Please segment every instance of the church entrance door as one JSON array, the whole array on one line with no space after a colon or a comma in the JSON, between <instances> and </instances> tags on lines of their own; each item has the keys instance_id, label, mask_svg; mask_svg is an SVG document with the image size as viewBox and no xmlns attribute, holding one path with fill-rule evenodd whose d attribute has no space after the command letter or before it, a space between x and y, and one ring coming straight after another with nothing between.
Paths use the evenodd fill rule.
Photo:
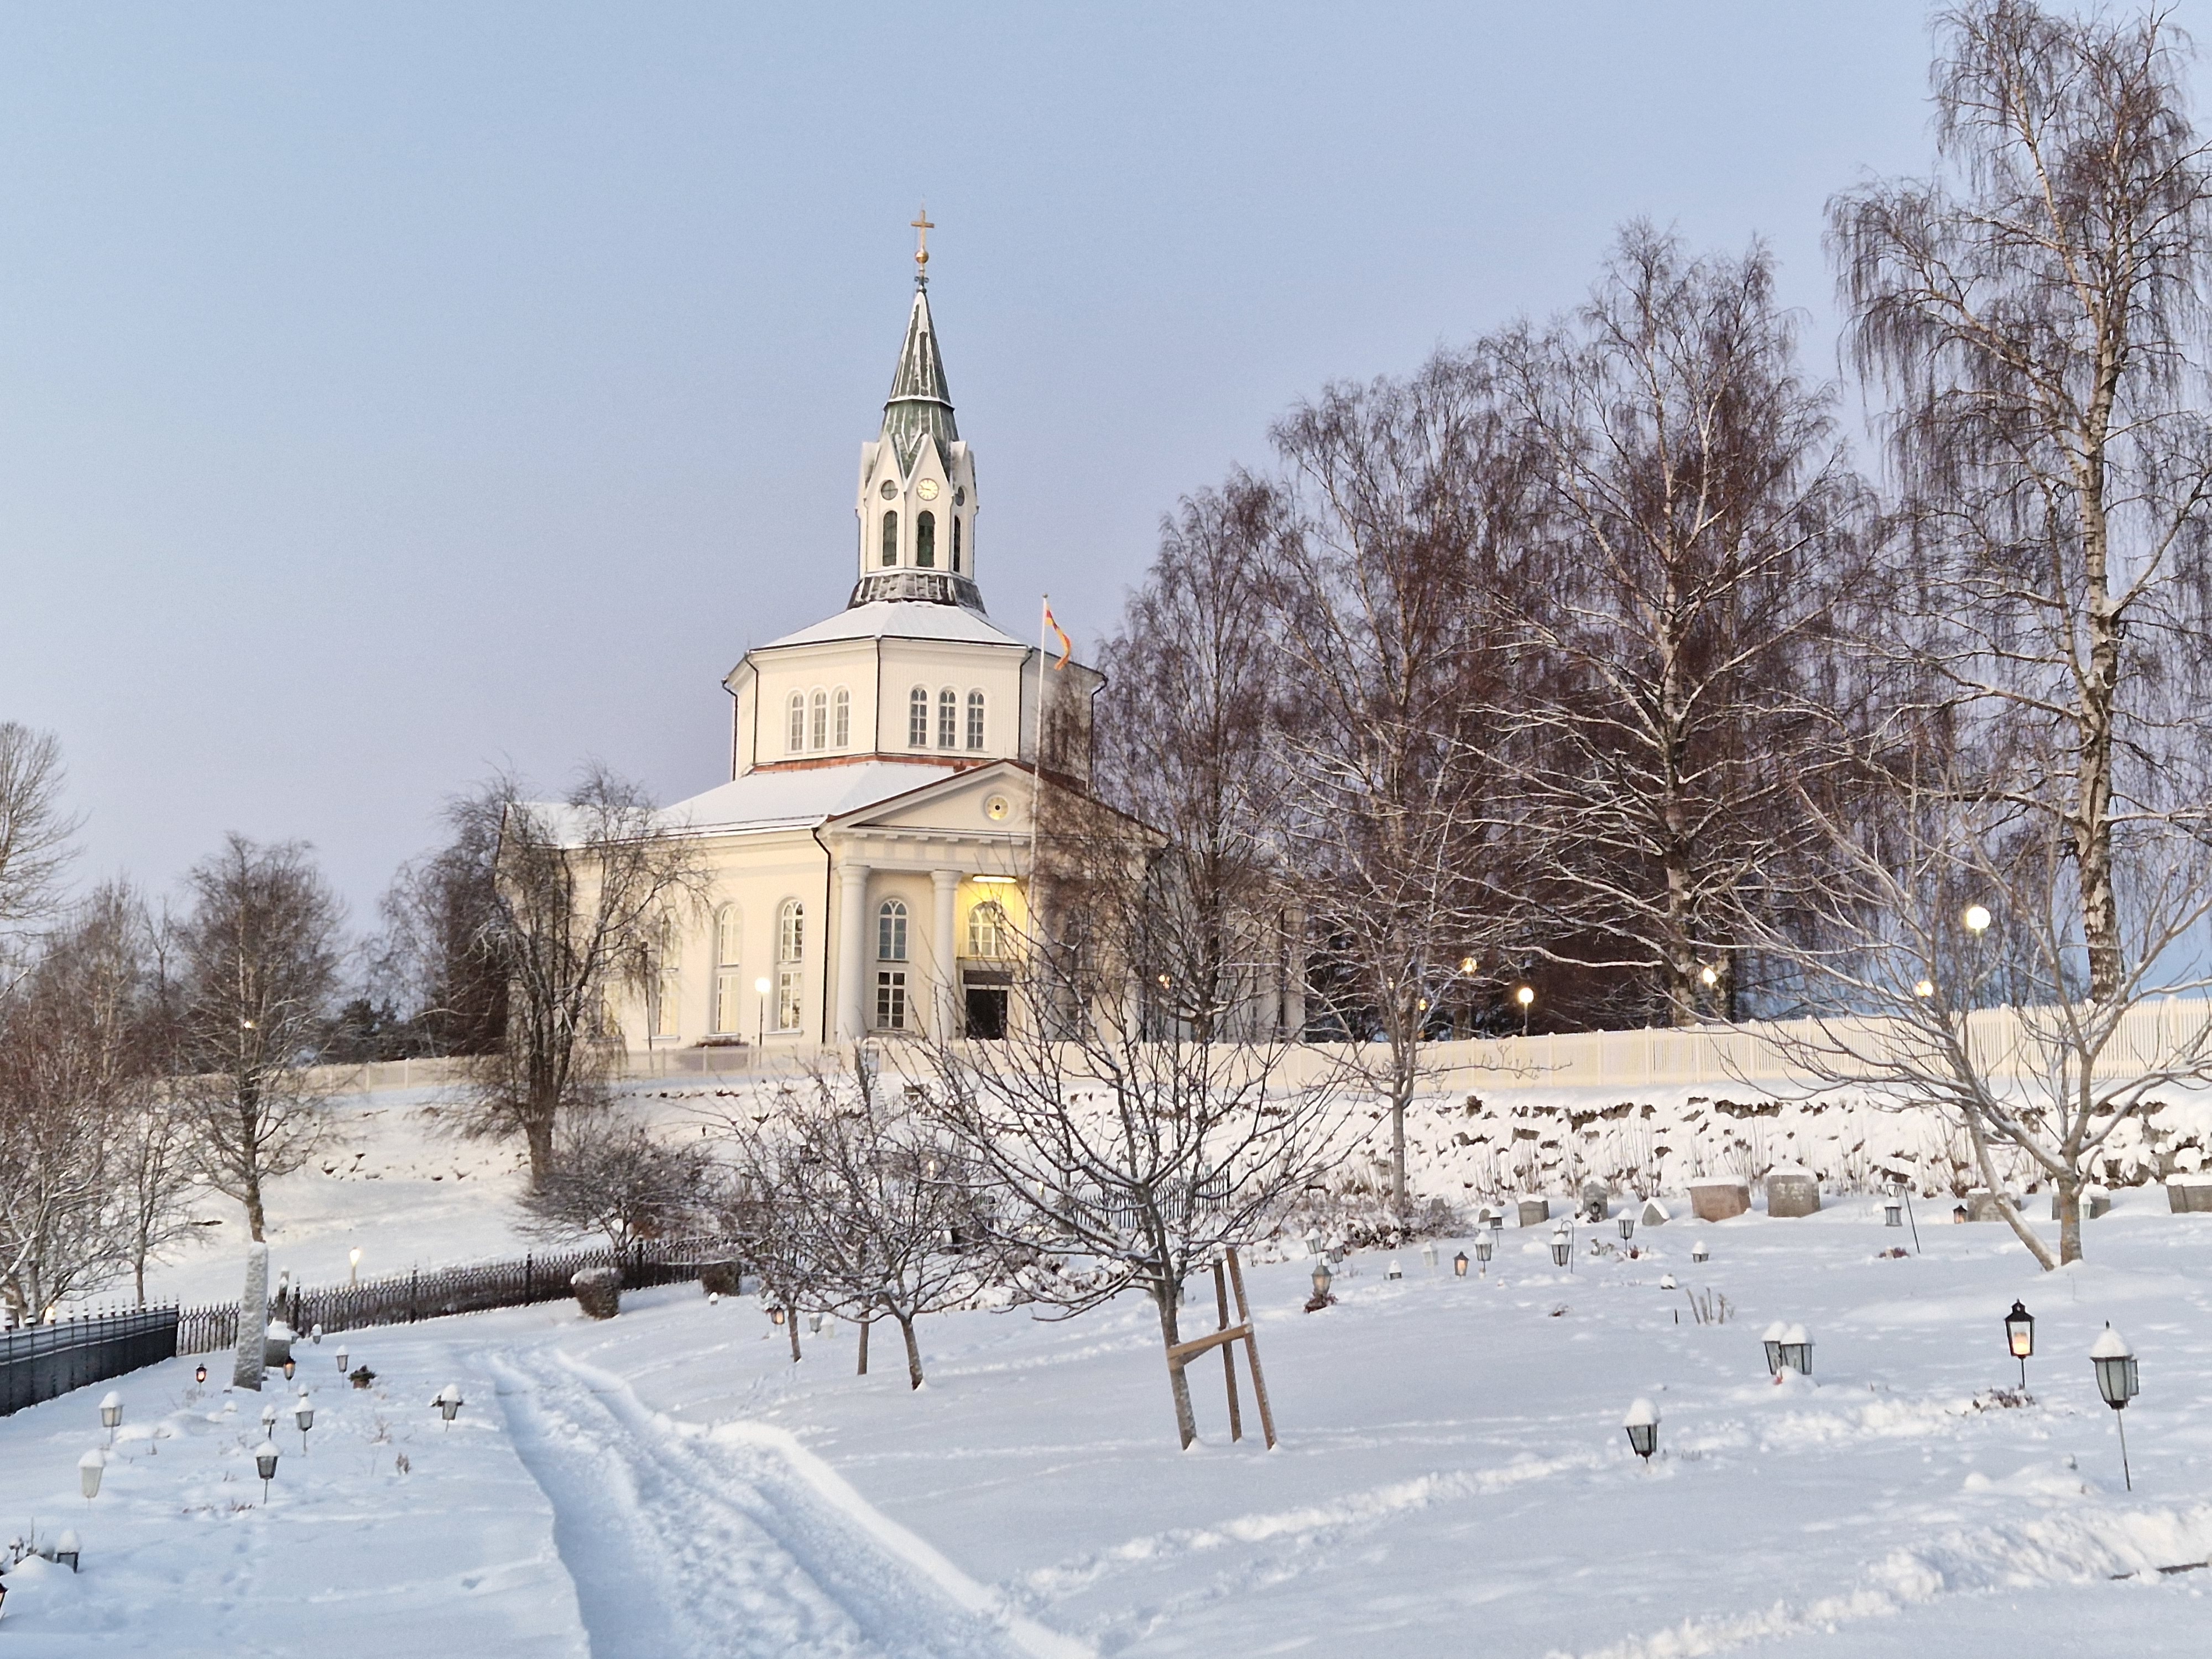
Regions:
<instances>
[{"instance_id":1,"label":"church entrance door","mask_svg":"<svg viewBox=\"0 0 2212 1659\"><path fill-rule=\"evenodd\" d=\"M965 988L966 1031L970 1039L1002 1040L1006 1035L1009 990L1004 986L969 985Z\"/></svg>"}]
</instances>

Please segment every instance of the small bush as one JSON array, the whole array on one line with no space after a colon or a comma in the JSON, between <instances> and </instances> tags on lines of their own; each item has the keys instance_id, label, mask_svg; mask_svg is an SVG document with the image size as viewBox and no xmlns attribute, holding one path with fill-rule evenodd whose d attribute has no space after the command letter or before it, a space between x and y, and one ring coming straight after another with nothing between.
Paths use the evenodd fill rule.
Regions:
<instances>
[{"instance_id":1,"label":"small bush","mask_svg":"<svg viewBox=\"0 0 2212 1659\"><path fill-rule=\"evenodd\" d=\"M620 1283L618 1273L611 1267L581 1269L572 1277L572 1285L579 1308L588 1316L597 1319L611 1319L618 1315Z\"/></svg>"},{"instance_id":2,"label":"small bush","mask_svg":"<svg viewBox=\"0 0 2212 1659\"><path fill-rule=\"evenodd\" d=\"M741 1266L734 1261L703 1263L700 1268L699 1282L703 1294L734 1297L741 1294Z\"/></svg>"}]
</instances>

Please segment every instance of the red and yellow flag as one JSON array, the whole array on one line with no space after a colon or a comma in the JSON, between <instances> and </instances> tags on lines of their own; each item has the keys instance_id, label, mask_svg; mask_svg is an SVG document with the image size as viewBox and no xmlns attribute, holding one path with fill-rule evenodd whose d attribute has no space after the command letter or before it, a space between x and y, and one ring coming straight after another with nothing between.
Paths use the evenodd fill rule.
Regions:
<instances>
[{"instance_id":1,"label":"red and yellow flag","mask_svg":"<svg viewBox=\"0 0 2212 1659\"><path fill-rule=\"evenodd\" d=\"M1042 610L1042 623L1045 635L1056 637L1060 653L1057 661L1054 665L1054 670L1064 670L1072 656L1072 640L1056 621L1047 596L1044 600Z\"/></svg>"}]
</instances>

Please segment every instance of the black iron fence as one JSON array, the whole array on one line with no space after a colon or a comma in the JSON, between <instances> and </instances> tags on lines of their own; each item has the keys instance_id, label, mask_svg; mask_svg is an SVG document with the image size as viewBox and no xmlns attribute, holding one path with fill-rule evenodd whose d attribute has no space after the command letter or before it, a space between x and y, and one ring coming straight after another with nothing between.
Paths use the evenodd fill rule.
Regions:
<instances>
[{"instance_id":1,"label":"black iron fence","mask_svg":"<svg viewBox=\"0 0 2212 1659\"><path fill-rule=\"evenodd\" d=\"M345 1285L295 1289L271 1302L271 1315L303 1334L319 1324L325 1334L565 1298L574 1273L586 1267L615 1267L625 1289L696 1280L702 1265L731 1259L736 1246L713 1239L650 1240L620 1252L604 1248L550 1252L472 1266L415 1271ZM185 1310L177 1352L217 1352L236 1346L238 1308L228 1305Z\"/></svg>"},{"instance_id":2,"label":"black iron fence","mask_svg":"<svg viewBox=\"0 0 2212 1659\"><path fill-rule=\"evenodd\" d=\"M173 1357L179 1351L180 1317L178 1309L168 1307L83 1316L0 1333L0 1416L70 1391Z\"/></svg>"}]
</instances>

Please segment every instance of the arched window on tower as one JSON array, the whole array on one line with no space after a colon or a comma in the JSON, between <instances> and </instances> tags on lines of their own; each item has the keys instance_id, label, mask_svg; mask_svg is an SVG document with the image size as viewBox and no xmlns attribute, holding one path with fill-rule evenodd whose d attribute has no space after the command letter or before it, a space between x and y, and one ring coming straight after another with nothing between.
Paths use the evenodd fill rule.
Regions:
<instances>
[{"instance_id":1,"label":"arched window on tower","mask_svg":"<svg viewBox=\"0 0 2212 1659\"><path fill-rule=\"evenodd\" d=\"M815 751L826 748L828 741L828 697L825 690L818 688L811 693L810 746Z\"/></svg>"},{"instance_id":2,"label":"arched window on tower","mask_svg":"<svg viewBox=\"0 0 2212 1659\"><path fill-rule=\"evenodd\" d=\"M969 692L966 702L966 748L971 751L981 750L985 747L985 693L978 688Z\"/></svg>"},{"instance_id":3,"label":"arched window on tower","mask_svg":"<svg viewBox=\"0 0 2212 1659\"><path fill-rule=\"evenodd\" d=\"M851 694L848 688L841 686L835 690L832 699L832 745L841 750L850 744Z\"/></svg>"},{"instance_id":4,"label":"arched window on tower","mask_svg":"<svg viewBox=\"0 0 2212 1659\"><path fill-rule=\"evenodd\" d=\"M927 747L929 731L930 698L926 687L915 686L909 693L909 744L911 747L922 748Z\"/></svg>"},{"instance_id":5,"label":"arched window on tower","mask_svg":"<svg viewBox=\"0 0 2212 1659\"><path fill-rule=\"evenodd\" d=\"M962 516L956 512L951 520L952 531L952 555L951 568L955 574L964 574L963 524Z\"/></svg>"},{"instance_id":6,"label":"arched window on tower","mask_svg":"<svg viewBox=\"0 0 2212 1659\"><path fill-rule=\"evenodd\" d=\"M936 563L935 538L936 521L933 512L924 511L919 514L916 529L915 562L917 568L933 568Z\"/></svg>"},{"instance_id":7,"label":"arched window on tower","mask_svg":"<svg viewBox=\"0 0 2212 1659\"><path fill-rule=\"evenodd\" d=\"M958 746L958 693L949 686L940 691L939 698L938 745L944 750Z\"/></svg>"},{"instance_id":8,"label":"arched window on tower","mask_svg":"<svg viewBox=\"0 0 2212 1659\"><path fill-rule=\"evenodd\" d=\"M886 568L895 566L898 561L898 514L893 510L884 512L882 519L880 563Z\"/></svg>"},{"instance_id":9,"label":"arched window on tower","mask_svg":"<svg viewBox=\"0 0 2212 1659\"><path fill-rule=\"evenodd\" d=\"M743 1029L741 953L742 915L736 905L725 905L716 912L714 932L716 972L712 1027L716 1035L734 1035Z\"/></svg>"},{"instance_id":10,"label":"arched window on tower","mask_svg":"<svg viewBox=\"0 0 2212 1659\"><path fill-rule=\"evenodd\" d=\"M803 694L794 691L790 696L787 706L787 753L793 754L802 752L805 746L805 702Z\"/></svg>"}]
</instances>

